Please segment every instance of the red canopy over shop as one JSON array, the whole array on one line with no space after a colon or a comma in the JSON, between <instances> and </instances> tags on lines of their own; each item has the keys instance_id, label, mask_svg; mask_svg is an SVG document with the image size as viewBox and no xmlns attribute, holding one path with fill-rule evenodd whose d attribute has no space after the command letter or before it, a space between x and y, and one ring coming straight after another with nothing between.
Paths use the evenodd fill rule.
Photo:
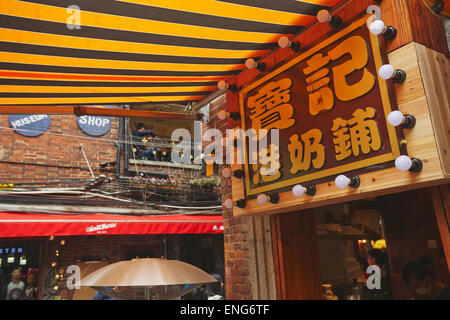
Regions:
<instances>
[{"instance_id":1,"label":"red canopy over shop","mask_svg":"<svg viewBox=\"0 0 450 320\"><path fill-rule=\"evenodd\" d=\"M13 213L0 212L0 237L24 237L47 236L92 235L147 234L216 234L223 233L223 220L221 215L178 215L156 216L131 216L103 214L69 215L47 214L35 214Z\"/></svg>"}]
</instances>

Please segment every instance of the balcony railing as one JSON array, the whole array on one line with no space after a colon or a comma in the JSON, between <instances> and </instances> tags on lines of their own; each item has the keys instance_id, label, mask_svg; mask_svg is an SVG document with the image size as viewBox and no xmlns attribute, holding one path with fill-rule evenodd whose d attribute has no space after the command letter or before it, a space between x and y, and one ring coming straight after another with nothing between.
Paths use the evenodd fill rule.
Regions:
<instances>
[{"instance_id":1,"label":"balcony railing","mask_svg":"<svg viewBox=\"0 0 450 320\"><path fill-rule=\"evenodd\" d=\"M154 166L158 166L182 168L196 170L201 170L202 166L194 163L194 154L193 156L194 145L192 141L175 142L169 139L153 138L143 138L141 142L135 141L131 141L130 155L128 155L130 164L136 164ZM178 143L189 145L192 151L188 158L192 159L191 164L185 164L172 160L172 150ZM147 156L141 155L139 154L137 146L143 146L146 150L153 147L157 148Z\"/></svg>"}]
</instances>

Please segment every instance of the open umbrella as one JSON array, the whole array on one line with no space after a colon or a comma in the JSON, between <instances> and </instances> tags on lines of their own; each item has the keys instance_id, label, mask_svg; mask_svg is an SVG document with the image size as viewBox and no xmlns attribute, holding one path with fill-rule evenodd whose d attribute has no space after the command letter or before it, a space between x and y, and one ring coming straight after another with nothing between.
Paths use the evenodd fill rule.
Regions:
<instances>
[{"instance_id":1,"label":"open umbrella","mask_svg":"<svg viewBox=\"0 0 450 320\"><path fill-rule=\"evenodd\" d=\"M175 299L187 293L204 284L217 281L216 279L200 269L192 265L176 260L169 260L158 258L147 258L143 259L136 259L114 263L101 268L91 273L81 280L81 286L87 286L95 289L117 299L140 300L150 300Z\"/></svg>"}]
</instances>

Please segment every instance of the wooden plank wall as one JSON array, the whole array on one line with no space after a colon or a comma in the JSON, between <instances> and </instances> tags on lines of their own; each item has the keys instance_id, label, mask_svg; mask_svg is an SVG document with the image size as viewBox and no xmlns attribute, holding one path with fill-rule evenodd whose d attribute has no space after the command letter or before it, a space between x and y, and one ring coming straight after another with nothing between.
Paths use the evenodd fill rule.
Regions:
<instances>
[{"instance_id":1,"label":"wooden plank wall","mask_svg":"<svg viewBox=\"0 0 450 320\"><path fill-rule=\"evenodd\" d=\"M314 219L314 213L311 209L310 211L304 211L300 214L293 213L274 216L271 217L272 231L272 235L274 246L275 272L277 281L277 299L290 300L317 300L322 299L322 292L320 272L320 264L318 252L318 247L316 231Z\"/></svg>"},{"instance_id":2,"label":"wooden plank wall","mask_svg":"<svg viewBox=\"0 0 450 320\"><path fill-rule=\"evenodd\" d=\"M265 217L254 216L250 217L251 221L248 225L249 228L248 233L249 250L250 276L252 279L252 299L259 300L271 300L276 299L275 284L274 260L272 254L272 240L270 234L270 217L265 216Z\"/></svg>"},{"instance_id":3,"label":"wooden plank wall","mask_svg":"<svg viewBox=\"0 0 450 320\"><path fill-rule=\"evenodd\" d=\"M444 55L417 43L416 48L428 104L437 143L444 175L450 176L450 61Z\"/></svg>"}]
</instances>

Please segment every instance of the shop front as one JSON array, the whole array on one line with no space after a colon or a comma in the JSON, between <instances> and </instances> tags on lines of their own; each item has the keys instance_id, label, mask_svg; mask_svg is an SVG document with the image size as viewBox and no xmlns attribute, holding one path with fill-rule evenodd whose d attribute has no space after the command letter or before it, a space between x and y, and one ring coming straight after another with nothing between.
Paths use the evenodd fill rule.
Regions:
<instances>
[{"instance_id":1,"label":"shop front","mask_svg":"<svg viewBox=\"0 0 450 320\"><path fill-rule=\"evenodd\" d=\"M29 214L0 213L0 231L1 267L0 300L15 300L33 299L54 300L62 300L66 299L83 300L94 298L95 290L88 288L73 289L68 284L68 279L72 274L74 266L79 267L82 277L110 263L138 258L160 258L175 259L189 263L223 280L223 223L221 215L172 215L151 217L95 214L84 215Z\"/></svg>"},{"instance_id":2,"label":"shop front","mask_svg":"<svg viewBox=\"0 0 450 320\"><path fill-rule=\"evenodd\" d=\"M442 21L427 10L423 2L384 1L374 6L370 1L350 1L333 12L319 13L317 22L293 39L279 39L280 48L260 61L248 63L249 69L228 81L227 111L241 114L239 120L228 119L228 129L241 129L237 137L243 148L243 161L236 160L230 167L234 174L231 178L234 217L270 216L271 245L264 248L272 251L275 274L276 298L281 299L368 299L449 298L447 290L450 283L450 240L449 231L450 201L450 141L449 66L447 45L423 36L425 30L445 42ZM258 158L254 159L254 146L258 146Z\"/></svg>"}]
</instances>

